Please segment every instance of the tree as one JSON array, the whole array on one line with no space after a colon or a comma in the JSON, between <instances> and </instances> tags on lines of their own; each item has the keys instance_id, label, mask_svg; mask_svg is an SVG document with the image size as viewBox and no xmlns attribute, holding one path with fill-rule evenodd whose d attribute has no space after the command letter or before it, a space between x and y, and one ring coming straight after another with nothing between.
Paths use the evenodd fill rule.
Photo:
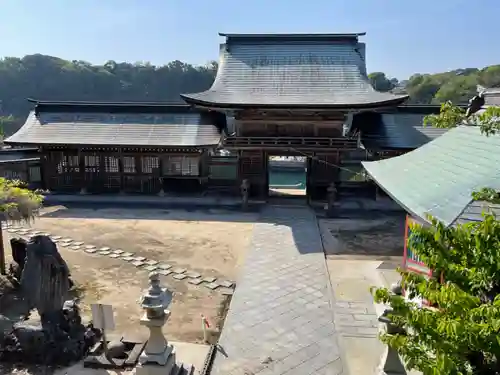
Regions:
<instances>
[{"instance_id":1,"label":"tree","mask_svg":"<svg viewBox=\"0 0 500 375\"><path fill-rule=\"evenodd\" d=\"M43 201L43 196L36 191L32 191L26 188L24 182L18 181L8 180L4 178L0 178L0 222L24 222L32 220L36 215ZM3 234L0 226L0 274L6 274L5 256L3 242Z\"/></svg>"},{"instance_id":2,"label":"tree","mask_svg":"<svg viewBox=\"0 0 500 375\"><path fill-rule=\"evenodd\" d=\"M385 92L392 90L395 86L396 87L398 83L397 79L391 79L387 78L386 74L382 72L373 72L368 75L370 82L376 91Z\"/></svg>"},{"instance_id":3,"label":"tree","mask_svg":"<svg viewBox=\"0 0 500 375\"><path fill-rule=\"evenodd\" d=\"M396 325L406 330L406 334L382 335L381 340L396 349L409 368L419 370L425 375L466 375L500 374L500 223L492 213L483 213L484 220L454 227L448 227L429 216L430 227L415 226L411 228L412 233L407 242L412 249L433 272L434 276L429 278L401 270L402 285L409 297L421 296L431 304L431 308L419 308L413 303L400 296L394 296L387 289L381 288L373 291L376 302L389 304L393 310L390 317ZM440 114L428 116L425 123L446 129L462 123L478 123L486 137L500 131L500 108L488 108L485 112L467 117L465 111L447 102L442 105ZM500 193L490 188L486 187L473 194L473 199L500 203Z\"/></svg>"}]
</instances>

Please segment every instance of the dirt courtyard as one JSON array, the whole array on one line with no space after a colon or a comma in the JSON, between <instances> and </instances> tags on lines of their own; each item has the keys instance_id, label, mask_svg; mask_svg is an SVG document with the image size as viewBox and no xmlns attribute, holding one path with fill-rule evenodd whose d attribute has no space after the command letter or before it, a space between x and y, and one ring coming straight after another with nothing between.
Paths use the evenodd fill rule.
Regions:
<instances>
[{"instance_id":1,"label":"dirt courtyard","mask_svg":"<svg viewBox=\"0 0 500 375\"><path fill-rule=\"evenodd\" d=\"M109 247L114 250L119 249L178 268L182 268L200 273L204 277L215 277L220 280L237 281L238 267L244 260L256 214L216 210L191 211L155 209L91 209L58 207L44 208L41 216L31 225L36 230L98 247ZM114 259L107 256L87 253L82 250L75 251L68 247L57 246L69 265L73 277L82 292L82 306L86 316L90 316L89 303L99 302L113 305L117 330L113 333L145 337L146 331L138 324L142 311L138 301L142 292L147 286L147 271L121 259ZM201 342L203 338L200 314L204 314L209 320L213 334L217 334L227 299L219 290L211 290L201 284L197 286L187 283L188 279L177 280L169 276L162 276L163 284L175 293L170 309L172 314L165 328L168 339L194 343ZM6 237L17 236L5 231ZM5 251L10 254L10 247Z\"/></svg>"}]
</instances>

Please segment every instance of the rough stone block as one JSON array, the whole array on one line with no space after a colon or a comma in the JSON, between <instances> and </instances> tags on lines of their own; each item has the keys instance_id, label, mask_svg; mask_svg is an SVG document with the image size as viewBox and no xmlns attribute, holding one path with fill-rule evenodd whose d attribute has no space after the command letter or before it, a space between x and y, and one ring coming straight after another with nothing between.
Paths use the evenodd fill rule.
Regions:
<instances>
[{"instance_id":1,"label":"rough stone block","mask_svg":"<svg viewBox=\"0 0 500 375\"><path fill-rule=\"evenodd\" d=\"M224 280L219 280L215 282L217 283L217 284L222 287L227 288L231 288L234 284L233 282Z\"/></svg>"},{"instance_id":2,"label":"rough stone block","mask_svg":"<svg viewBox=\"0 0 500 375\"><path fill-rule=\"evenodd\" d=\"M198 285L202 283L203 281L199 278L194 278L196 279L191 279L187 282L194 285Z\"/></svg>"},{"instance_id":3,"label":"rough stone block","mask_svg":"<svg viewBox=\"0 0 500 375\"><path fill-rule=\"evenodd\" d=\"M145 263L150 266L154 266L158 264L158 261L154 260L146 260Z\"/></svg>"},{"instance_id":4,"label":"rough stone block","mask_svg":"<svg viewBox=\"0 0 500 375\"><path fill-rule=\"evenodd\" d=\"M173 272L169 270L167 270L162 269L157 272L160 273L162 275L167 276L171 274Z\"/></svg>"},{"instance_id":5,"label":"rough stone block","mask_svg":"<svg viewBox=\"0 0 500 375\"><path fill-rule=\"evenodd\" d=\"M230 288L222 288L218 290L224 295L233 295L234 293L234 289Z\"/></svg>"},{"instance_id":6,"label":"rough stone block","mask_svg":"<svg viewBox=\"0 0 500 375\"><path fill-rule=\"evenodd\" d=\"M172 276L174 277L173 278L177 280L182 280L187 277L185 274L176 274Z\"/></svg>"},{"instance_id":7,"label":"rough stone block","mask_svg":"<svg viewBox=\"0 0 500 375\"><path fill-rule=\"evenodd\" d=\"M218 289L219 285L213 282L212 283L208 283L204 284L204 286L212 290Z\"/></svg>"},{"instance_id":8,"label":"rough stone block","mask_svg":"<svg viewBox=\"0 0 500 375\"><path fill-rule=\"evenodd\" d=\"M155 271L157 268L158 267L153 265L149 265L145 267L144 268L144 269L150 272Z\"/></svg>"},{"instance_id":9,"label":"rough stone block","mask_svg":"<svg viewBox=\"0 0 500 375\"><path fill-rule=\"evenodd\" d=\"M132 262L132 266L133 265L136 267L140 267L144 265L144 262L139 260L136 260Z\"/></svg>"},{"instance_id":10,"label":"rough stone block","mask_svg":"<svg viewBox=\"0 0 500 375\"><path fill-rule=\"evenodd\" d=\"M217 279L214 277L206 277L201 281L208 283L214 283Z\"/></svg>"},{"instance_id":11,"label":"rough stone block","mask_svg":"<svg viewBox=\"0 0 500 375\"><path fill-rule=\"evenodd\" d=\"M197 272L193 271L188 271L184 274L189 278L196 279L201 277L201 274Z\"/></svg>"},{"instance_id":12,"label":"rough stone block","mask_svg":"<svg viewBox=\"0 0 500 375\"><path fill-rule=\"evenodd\" d=\"M172 270L173 272L174 273L178 274L182 274L187 271L186 270L185 268L176 268Z\"/></svg>"}]
</instances>

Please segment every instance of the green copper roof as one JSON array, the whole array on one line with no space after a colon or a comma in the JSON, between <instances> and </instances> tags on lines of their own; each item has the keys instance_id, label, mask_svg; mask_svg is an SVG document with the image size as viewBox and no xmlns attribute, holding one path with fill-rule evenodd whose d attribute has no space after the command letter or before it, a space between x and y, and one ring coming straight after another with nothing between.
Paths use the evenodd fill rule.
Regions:
<instances>
[{"instance_id":1,"label":"green copper roof","mask_svg":"<svg viewBox=\"0 0 500 375\"><path fill-rule=\"evenodd\" d=\"M436 139L415 150L401 156L374 162L363 162L363 166L376 183L411 214L424 219L428 213L448 225L480 219L480 211L484 208L484 204L479 205L471 200L471 193L484 187L488 187L500 190L500 135L488 136L481 134L479 127L461 126L450 130Z\"/></svg>"}]
</instances>

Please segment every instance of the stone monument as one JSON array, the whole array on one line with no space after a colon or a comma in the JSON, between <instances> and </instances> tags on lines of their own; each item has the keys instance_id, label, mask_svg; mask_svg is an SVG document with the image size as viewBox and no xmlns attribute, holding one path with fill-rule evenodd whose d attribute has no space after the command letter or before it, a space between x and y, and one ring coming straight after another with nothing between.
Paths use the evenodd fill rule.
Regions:
<instances>
[{"instance_id":1,"label":"stone monument","mask_svg":"<svg viewBox=\"0 0 500 375\"><path fill-rule=\"evenodd\" d=\"M145 312L140 320L141 324L149 329L149 338L145 348L139 359L139 364L136 370L136 375L145 375L170 374L176 365L176 357L174 347L169 344L162 331L162 327L166 324L170 316L170 312L167 308L171 304L173 293L166 288L162 288L160 284L160 278L158 272L153 272L149 274L149 287L141 299L141 305Z\"/></svg>"},{"instance_id":2,"label":"stone monument","mask_svg":"<svg viewBox=\"0 0 500 375\"><path fill-rule=\"evenodd\" d=\"M32 310L36 309L40 317L35 317L26 322L15 323L10 331L4 337L0 337L0 361L60 365L66 365L82 358L90 347L94 345L100 335L99 331L94 329L92 325L84 326L81 320L79 309L75 301L68 299L71 285L69 268L59 252L54 242L47 236L34 236L28 242L25 251L22 249L23 241L16 241L13 250L16 254L14 258L17 265L17 274L13 272L13 277L18 277L19 292L25 305L27 321Z\"/></svg>"}]
</instances>

